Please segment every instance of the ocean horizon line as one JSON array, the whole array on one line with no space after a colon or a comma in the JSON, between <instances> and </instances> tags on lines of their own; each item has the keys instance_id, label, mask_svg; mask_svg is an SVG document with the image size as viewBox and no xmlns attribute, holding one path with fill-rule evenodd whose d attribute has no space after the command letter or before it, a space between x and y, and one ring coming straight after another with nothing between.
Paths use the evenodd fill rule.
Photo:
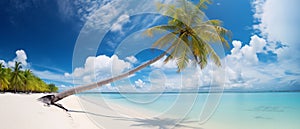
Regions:
<instances>
[{"instance_id":1,"label":"ocean horizon line","mask_svg":"<svg viewBox=\"0 0 300 129\"><path fill-rule=\"evenodd\" d=\"M166 92L94 92L96 91L87 92L77 93L80 94L100 94L98 93L103 94L176 94L180 93L185 94L201 93L199 94L215 93L281 93L300 92L300 90L292 91L294 90L275 90L277 91L271 90L267 90L263 91L231 91L215 92L202 91L200 92L190 92L186 91L180 92L176 91Z\"/></svg>"}]
</instances>

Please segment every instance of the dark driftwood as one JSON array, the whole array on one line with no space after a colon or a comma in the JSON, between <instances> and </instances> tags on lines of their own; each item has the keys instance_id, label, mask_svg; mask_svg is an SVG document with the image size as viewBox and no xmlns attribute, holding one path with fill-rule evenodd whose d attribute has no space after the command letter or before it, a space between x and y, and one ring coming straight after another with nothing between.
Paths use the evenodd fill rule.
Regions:
<instances>
[{"instance_id":1,"label":"dark driftwood","mask_svg":"<svg viewBox=\"0 0 300 129\"><path fill-rule=\"evenodd\" d=\"M44 96L38 99L40 101L44 103L48 106L53 105L58 107L66 111L70 111L61 105L62 104L55 103L49 100L51 100L56 96L52 95L47 95L45 96Z\"/></svg>"}]
</instances>

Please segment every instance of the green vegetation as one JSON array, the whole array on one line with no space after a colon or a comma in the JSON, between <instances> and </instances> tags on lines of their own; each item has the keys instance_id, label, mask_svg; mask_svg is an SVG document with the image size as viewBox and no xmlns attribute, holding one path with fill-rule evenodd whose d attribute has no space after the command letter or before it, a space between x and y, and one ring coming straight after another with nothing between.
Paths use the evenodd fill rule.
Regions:
<instances>
[{"instance_id":1,"label":"green vegetation","mask_svg":"<svg viewBox=\"0 0 300 129\"><path fill-rule=\"evenodd\" d=\"M38 92L57 92L58 90L58 88L53 84L47 84L42 80L36 76L28 69L24 70L26 71L20 70L22 69L21 62L15 62L15 66L11 68L4 68L4 66L1 62L0 65L0 92L21 92L25 93Z\"/></svg>"}]
</instances>

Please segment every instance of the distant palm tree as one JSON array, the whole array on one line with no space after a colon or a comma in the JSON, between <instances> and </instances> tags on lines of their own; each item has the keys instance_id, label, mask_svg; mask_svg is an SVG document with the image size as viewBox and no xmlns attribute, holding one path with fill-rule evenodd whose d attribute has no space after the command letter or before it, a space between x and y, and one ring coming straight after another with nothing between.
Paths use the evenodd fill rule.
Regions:
<instances>
[{"instance_id":1,"label":"distant palm tree","mask_svg":"<svg viewBox=\"0 0 300 129\"><path fill-rule=\"evenodd\" d=\"M16 93L18 87L20 89L22 85L23 87L24 83L24 81L23 83L24 77L22 73L21 75L21 71L22 65L21 67L21 62L19 62L15 61L15 66L13 68L14 71L12 73L11 84L12 84L14 88L14 92Z\"/></svg>"},{"instance_id":2,"label":"distant palm tree","mask_svg":"<svg viewBox=\"0 0 300 129\"><path fill-rule=\"evenodd\" d=\"M8 75L6 69L4 69L4 67L3 63L0 63L0 90L3 90L4 91L8 89L9 88L9 84L10 84L8 80Z\"/></svg>"},{"instance_id":3,"label":"distant palm tree","mask_svg":"<svg viewBox=\"0 0 300 129\"><path fill-rule=\"evenodd\" d=\"M30 88L30 84L33 79L33 75L31 70L27 69L23 72L24 77L23 80L24 84L24 88L25 92L29 92Z\"/></svg>"},{"instance_id":4,"label":"distant palm tree","mask_svg":"<svg viewBox=\"0 0 300 129\"><path fill-rule=\"evenodd\" d=\"M117 76L97 82L91 84L75 87L57 94L53 95L48 95L41 98L39 100L45 103L50 104L54 104L58 101L70 95L74 94L95 88L129 76L140 70L161 59L167 55L167 57L164 62L166 63L171 60L176 60L179 73L181 71L186 67L190 61L197 63L201 68L205 67L207 63L207 58L211 57L216 65L218 66L222 65L218 56L210 45L209 43L216 42L220 41L228 47L226 37L230 37L230 32L221 26L221 22L218 20L204 20L204 13L201 9L208 7L205 5L210 3L210 0L202 0L195 6L183 0L181 8L175 5L163 4L159 5L159 10L163 11L166 16L171 16L167 26L165 25L153 27L147 30L146 33L151 36L154 31L169 31L170 33L162 37L156 41L152 46L160 48L166 47L167 48L165 52L153 59L127 72ZM168 51L170 54L168 55Z\"/></svg>"}]
</instances>

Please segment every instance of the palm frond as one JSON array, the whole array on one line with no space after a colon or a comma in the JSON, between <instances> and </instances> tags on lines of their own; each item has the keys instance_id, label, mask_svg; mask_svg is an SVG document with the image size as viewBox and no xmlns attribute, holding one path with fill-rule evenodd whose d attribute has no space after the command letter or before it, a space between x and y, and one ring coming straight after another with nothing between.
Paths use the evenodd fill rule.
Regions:
<instances>
[{"instance_id":1,"label":"palm frond","mask_svg":"<svg viewBox=\"0 0 300 129\"><path fill-rule=\"evenodd\" d=\"M229 48L229 45L227 40L225 39L228 38L230 42L231 41L232 33L228 30L220 26L216 26L208 24L202 24L197 26L193 29L197 34L199 38L200 36L203 40L204 38L206 42L216 42L221 41L223 45Z\"/></svg>"},{"instance_id":2,"label":"palm frond","mask_svg":"<svg viewBox=\"0 0 300 129\"><path fill-rule=\"evenodd\" d=\"M182 42L181 37L182 39L182 35L178 38L177 36L176 39L173 41L172 46L174 46L174 47L171 52L164 61L164 63L166 63L172 59L173 59L178 56L176 55L179 53L179 49L180 45L178 45Z\"/></svg>"},{"instance_id":3,"label":"palm frond","mask_svg":"<svg viewBox=\"0 0 300 129\"><path fill-rule=\"evenodd\" d=\"M188 54L190 49L189 48L186 43L182 43L180 44L179 45L179 49L181 49L179 55L177 59L177 63L176 61L178 69L177 72L181 72L184 68L186 68L189 62ZM186 42L188 39L188 38L185 34L181 39L184 41L182 42Z\"/></svg>"},{"instance_id":4,"label":"palm frond","mask_svg":"<svg viewBox=\"0 0 300 129\"><path fill-rule=\"evenodd\" d=\"M165 46L175 39L176 35L177 34L171 33L168 34L160 38L155 42L153 43L152 47L156 47L161 48L165 47Z\"/></svg>"},{"instance_id":5,"label":"palm frond","mask_svg":"<svg viewBox=\"0 0 300 129\"><path fill-rule=\"evenodd\" d=\"M199 0L199 4L198 2L197 6L200 10L207 9L207 5L212 3L212 0Z\"/></svg>"},{"instance_id":6,"label":"palm frond","mask_svg":"<svg viewBox=\"0 0 300 129\"><path fill-rule=\"evenodd\" d=\"M151 28L149 28L146 30L145 30L144 34L148 36L153 37L153 33L156 32L162 32L169 31L175 33L174 31L176 31L178 27L177 26L169 25L162 25L160 26L155 26Z\"/></svg>"},{"instance_id":7,"label":"palm frond","mask_svg":"<svg viewBox=\"0 0 300 129\"><path fill-rule=\"evenodd\" d=\"M222 21L221 21L217 19L211 19L213 20L208 20L202 23L202 24L207 25L220 26L222 25Z\"/></svg>"},{"instance_id":8,"label":"palm frond","mask_svg":"<svg viewBox=\"0 0 300 129\"><path fill-rule=\"evenodd\" d=\"M193 52L195 60L200 66L201 70L202 69L207 65L207 58L210 57L214 62L217 66L221 66L221 62L219 57L215 52L213 49L208 43L201 39L196 36L198 35L192 35L193 49L194 50Z\"/></svg>"},{"instance_id":9,"label":"palm frond","mask_svg":"<svg viewBox=\"0 0 300 129\"><path fill-rule=\"evenodd\" d=\"M220 41L220 37L218 33L216 31L204 30L203 30L199 28L198 29L194 29L195 32L197 36L206 42L215 42Z\"/></svg>"},{"instance_id":10,"label":"palm frond","mask_svg":"<svg viewBox=\"0 0 300 129\"><path fill-rule=\"evenodd\" d=\"M225 38L226 36L229 40L229 41L233 40L231 39L232 35L232 32L228 30L223 27L219 26L215 26L217 32L219 33L221 41L228 49L229 47L229 45L226 39Z\"/></svg>"}]
</instances>

